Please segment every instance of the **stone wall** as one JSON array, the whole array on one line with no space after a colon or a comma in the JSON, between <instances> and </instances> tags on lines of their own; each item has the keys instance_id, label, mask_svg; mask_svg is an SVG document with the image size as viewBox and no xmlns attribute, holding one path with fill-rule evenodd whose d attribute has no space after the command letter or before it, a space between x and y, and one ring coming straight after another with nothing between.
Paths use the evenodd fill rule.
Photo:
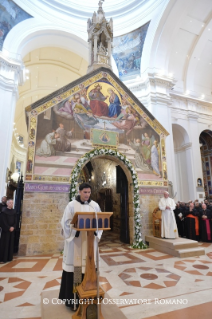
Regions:
<instances>
[{"instance_id":1,"label":"stone wall","mask_svg":"<svg viewBox=\"0 0 212 319\"><path fill-rule=\"evenodd\" d=\"M69 194L65 193L25 193L24 196L22 221L20 241L19 251L19 255L26 255L47 254L56 253L62 251L64 246L64 240L60 233L61 229L60 221L63 215L64 210L69 200ZM142 220L141 219L142 227L142 237L144 241L146 235L152 234L152 212L158 205L159 200L162 195L140 195L140 199ZM130 203L129 218L130 238L130 242L133 243L134 224L132 200ZM128 200L131 200L131 195Z\"/></svg>"},{"instance_id":2,"label":"stone wall","mask_svg":"<svg viewBox=\"0 0 212 319\"><path fill-rule=\"evenodd\" d=\"M160 198L164 195L159 195L153 194L155 195L140 195L140 202L141 212L142 220L141 218L142 228L142 239L145 240L145 236L148 235L152 235L153 231L152 226L152 214L155 208L159 206L158 205Z\"/></svg>"},{"instance_id":3,"label":"stone wall","mask_svg":"<svg viewBox=\"0 0 212 319\"><path fill-rule=\"evenodd\" d=\"M48 254L63 251L64 242L63 238L60 233L61 229L60 221L63 215L64 210L66 206L69 201L69 194L65 193L25 193L23 203L23 210L21 232L20 238L19 255L25 255Z\"/></svg>"}]
</instances>

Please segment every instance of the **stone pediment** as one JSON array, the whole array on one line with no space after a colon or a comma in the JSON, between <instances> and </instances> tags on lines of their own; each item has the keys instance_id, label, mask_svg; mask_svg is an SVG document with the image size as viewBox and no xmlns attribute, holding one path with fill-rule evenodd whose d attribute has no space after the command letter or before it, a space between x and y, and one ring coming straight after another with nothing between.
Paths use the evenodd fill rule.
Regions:
<instances>
[{"instance_id":1,"label":"stone pediment","mask_svg":"<svg viewBox=\"0 0 212 319\"><path fill-rule=\"evenodd\" d=\"M119 79L110 69L102 67L90 73L35 102L26 109L29 127L28 161L26 179L33 181L35 180L65 182L69 181L71 170L78 159L85 153L95 147L103 147L116 148L131 160L136 168L141 185L167 186L165 139L168 133L164 128L145 107Z\"/></svg>"}]
</instances>

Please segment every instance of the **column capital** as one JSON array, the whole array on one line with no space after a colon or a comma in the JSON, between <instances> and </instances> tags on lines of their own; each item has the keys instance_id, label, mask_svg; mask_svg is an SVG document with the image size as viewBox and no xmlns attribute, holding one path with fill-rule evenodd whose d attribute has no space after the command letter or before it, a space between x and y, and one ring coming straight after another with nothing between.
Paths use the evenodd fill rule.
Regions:
<instances>
[{"instance_id":1,"label":"column capital","mask_svg":"<svg viewBox=\"0 0 212 319\"><path fill-rule=\"evenodd\" d=\"M11 58L9 53L2 51L4 52L0 52L0 86L5 89L13 91L17 94L18 94L18 85L22 85L24 83L25 79L25 68L22 60L20 57L16 58Z\"/></svg>"},{"instance_id":2,"label":"column capital","mask_svg":"<svg viewBox=\"0 0 212 319\"><path fill-rule=\"evenodd\" d=\"M197 121L199 117L199 115L195 113L191 112L188 112L187 116L188 118L188 120L193 121Z\"/></svg>"}]
</instances>

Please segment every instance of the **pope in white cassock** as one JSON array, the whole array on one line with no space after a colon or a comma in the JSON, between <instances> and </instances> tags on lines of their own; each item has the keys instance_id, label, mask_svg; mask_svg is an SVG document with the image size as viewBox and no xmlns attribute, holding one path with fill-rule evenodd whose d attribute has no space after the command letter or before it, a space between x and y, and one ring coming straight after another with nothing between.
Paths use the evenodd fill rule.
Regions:
<instances>
[{"instance_id":1,"label":"pope in white cassock","mask_svg":"<svg viewBox=\"0 0 212 319\"><path fill-rule=\"evenodd\" d=\"M162 212L161 232L161 237L164 238L174 239L179 237L178 232L177 226L174 213L173 210L175 209L176 205L174 200L170 198L169 199L169 194L168 192L164 192L164 197L160 199L159 203L159 207Z\"/></svg>"},{"instance_id":2,"label":"pope in white cassock","mask_svg":"<svg viewBox=\"0 0 212 319\"><path fill-rule=\"evenodd\" d=\"M74 294L73 290L74 282L74 270L76 276L76 269L80 270L80 283L84 277L86 260L87 248L87 231L77 231L73 229L72 220L75 212L102 212L98 204L90 199L91 191L91 187L88 183L84 183L79 186L79 194L76 199L68 203L66 207L61 221L62 229L62 234L65 239L65 243L63 257L63 262L62 266L63 270L61 284L60 288L59 299L66 300L65 305L73 310L77 310L74 306ZM94 249L94 259L96 256L96 251L98 248L98 242L100 239L103 231L98 231L98 233L95 232ZM79 300L75 300L76 303Z\"/></svg>"}]
</instances>

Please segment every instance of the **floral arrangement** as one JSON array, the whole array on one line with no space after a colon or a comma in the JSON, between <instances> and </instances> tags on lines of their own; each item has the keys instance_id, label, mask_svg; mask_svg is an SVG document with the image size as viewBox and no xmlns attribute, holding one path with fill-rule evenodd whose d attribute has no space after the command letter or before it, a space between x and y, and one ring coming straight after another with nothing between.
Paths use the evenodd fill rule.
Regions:
<instances>
[{"instance_id":1,"label":"floral arrangement","mask_svg":"<svg viewBox=\"0 0 212 319\"><path fill-rule=\"evenodd\" d=\"M139 191L137 176L136 172L132 163L128 160L126 156L116 150L105 148L98 148L86 153L77 162L71 174L70 200L74 200L78 193L78 178L81 171L84 165L95 156L104 155L109 155L117 157L120 160L126 165L131 173L134 189L133 199L134 211L134 240L131 248L137 248L144 249L148 247L143 243L141 236L141 217L139 213L140 212Z\"/></svg>"}]
</instances>

